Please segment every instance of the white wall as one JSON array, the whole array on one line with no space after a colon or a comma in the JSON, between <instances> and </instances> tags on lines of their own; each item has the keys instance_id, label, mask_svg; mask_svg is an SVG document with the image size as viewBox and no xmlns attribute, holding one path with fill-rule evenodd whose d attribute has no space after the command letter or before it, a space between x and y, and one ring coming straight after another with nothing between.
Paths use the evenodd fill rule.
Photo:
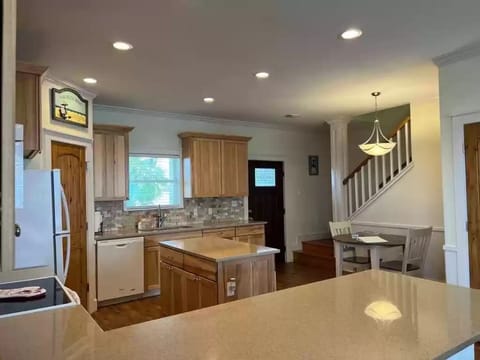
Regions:
<instances>
[{"instance_id":1,"label":"white wall","mask_svg":"<svg viewBox=\"0 0 480 360\"><path fill-rule=\"evenodd\" d=\"M432 225L435 229L427 259L426 276L435 279L444 279L444 265L442 248L444 243L441 169L439 103L438 99L413 103L411 107L412 153L414 166L408 173L362 212L355 217L354 221L363 224L375 223L383 228L397 229L401 233L405 233L408 226L428 226Z\"/></svg>"},{"instance_id":2,"label":"white wall","mask_svg":"<svg viewBox=\"0 0 480 360\"><path fill-rule=\"evenodd\" d=\"M480 48L471 49L469 57L462 56L462 52L450 54L453 60L440 65L440 93L442 140L442 170L444 209L447 279L453 283L458 283L465 286L469 286L468 273L468 243L467 234L464 230L466 218L457 218L456 208L463 208L466 214L466 207L465 194L455 193L455 179L457 175L464 176L464 174L455 174L456 163L464 161L464 155L454 150L454 145L461 147L461 143L454 143L454 133L455 124L461 121L461 115L480 112ZM463 255L457 259L457 253ZM480 113L477 116L480 123Z\"/></svg>"},{"instance_id":3,"label":"white wall","mask_svg":"<svg viewBox=\"0 0 480 360\"><path fill-rule=\"evenodd\" d=\"M130 152L177 154L181 154L181 145L177 133L190 131L252 136L249 146L249 159L260 159L284 161L285 179L285 194L286 216L285 216L287 259L291 262L292 256L291 251L301 247L301 239L319 235L328 234L328 222L331 218L330 158L328 126L319 131L302 131L270 127L256 123L251 123L247 126L238 121L213 120L190 115L168 114L99 106L94 106L95 123L126 125L135 127L130 137ZM308 155L319 155L320 171L319 176L308 176Z\"/></svg>"}]
</instances>

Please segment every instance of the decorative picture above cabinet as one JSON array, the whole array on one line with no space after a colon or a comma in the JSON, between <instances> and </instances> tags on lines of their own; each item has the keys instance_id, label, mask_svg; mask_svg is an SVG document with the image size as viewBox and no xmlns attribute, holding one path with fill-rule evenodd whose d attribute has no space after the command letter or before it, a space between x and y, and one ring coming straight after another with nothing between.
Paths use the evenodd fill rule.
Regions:
<instances>
[{"instance_id":1,"label":"decorative picture above cabinet","mask_svg":"<svg viewBox=\"0 0 480 360\"><path fill-rule=\"evenodd\" d=\"M129 132L133 130L133 127L118 126L110 125L100 125L94 124L93 128L94 132L94 181L95 201L127 200L129 193Z\"/></svg>"},{"instance_id":2,"label":"decorative picture above cabinet","mask_svg":"<svg viewBox=\"0 0 480 360\"><path fill-rule=\"evenodd\" d=\"M199 133L182 133L178 135L182 140L182 153L184 177L184 195L186 198L205 197L239 197L248 195L248 141L252 138L248 137L223 135Z\"/></svg>"}]
</instances>

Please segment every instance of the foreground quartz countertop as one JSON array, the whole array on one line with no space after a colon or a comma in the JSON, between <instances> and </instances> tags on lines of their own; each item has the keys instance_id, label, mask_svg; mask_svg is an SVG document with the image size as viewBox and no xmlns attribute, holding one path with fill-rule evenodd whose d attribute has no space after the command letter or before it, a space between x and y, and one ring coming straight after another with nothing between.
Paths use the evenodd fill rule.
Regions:
<instances>
[{"instance_id":1,"label":"foreground quartz countertop","mask_svg":"<svg viewBox=\"0 0 480 360\"><path fill-rule=\"evenodd\" d=\"M207 308L106 332L102 332L91 317L79 306L8 318L0 319L0 356L1 360L46 359L139 359L176 359L256 359L419 359L446 358L480 339L480 291L468 289L377 270L371 270Z\"/></svg>"},{"instance_id":2,"label":"foreground quartz countertop","mask_svg":"<svg viewBox=\"0 0 480 360\"><path fill-rule=\"evenodd\" d=\"M185 239L164 241L160 242L160 245L188 254L204 258L211 261L220 262L229 260L245 258L255 256L259 256L280 253L279 249L245 243L217 237L200 237L196 238L189 238Z\"/></svg>"},{"instance_id":3,"label":"foreground quartz countertop","mask_svg":"<svg viewBox=\"0 0 480 360\"><path fill-rule=\"evenodd\" d=\"M264 225L268 223L264 221L233 221L231 222L219 222L199 224L193 224L191 225L166 227L149 231L141 231L134 229L125 229L113 231L106 231L102 234L95 236L95 240L98 241L115 239L133 237L153 235L185 232L206 230L209 229L218 229L232 227L240 227L258 225Z\"/></svg>"}]
</instances>

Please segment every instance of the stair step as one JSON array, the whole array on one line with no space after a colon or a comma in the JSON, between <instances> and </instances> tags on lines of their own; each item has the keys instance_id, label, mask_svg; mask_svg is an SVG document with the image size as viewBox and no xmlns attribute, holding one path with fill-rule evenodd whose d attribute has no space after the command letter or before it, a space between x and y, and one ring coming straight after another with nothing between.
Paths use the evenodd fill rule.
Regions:
<instances>
[{"instance_id":1,"label":"stair step","mask_svg":"<svg viewBox=\"0 0 480 360\"><path fill-rule=\"evenodd\" d=\"M293 251L294 262L299 264L313 267L320 268L326 271L330 275L335 276L335 262L334 258L317 256L307 253L301 250Z\"/></svg>"},{"instance_id":2,"label":"stair step","mask_svg":"<svg viewBox=\"0 0 480 360\"><path fill-rule=\"evenodd\" d=\"M334 255L333 240L331 239L324 239L320 240L311 240L302 242L302 248L303 252L311 255L316 256L330 258L334 259Z\"/></svg>"}]
</instances>

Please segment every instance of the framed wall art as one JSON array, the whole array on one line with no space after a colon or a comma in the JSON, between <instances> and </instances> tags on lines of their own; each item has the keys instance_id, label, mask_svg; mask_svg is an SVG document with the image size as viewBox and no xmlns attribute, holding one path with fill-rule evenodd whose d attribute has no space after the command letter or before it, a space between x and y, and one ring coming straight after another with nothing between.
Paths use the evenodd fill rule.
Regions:
<instances>
[{"instance_id":1,"label":"framed wall art","mask_svg":"<svg viewBox=\"0 0 480 360\"><path fill-rule=\"evenodd\" d=\"M80 93L74 89L68 88L61 89L51 88L51 105L52 119L58 121L81 127L88 128L88 101L82 97Z\"/></svg>"}]
</instances>

